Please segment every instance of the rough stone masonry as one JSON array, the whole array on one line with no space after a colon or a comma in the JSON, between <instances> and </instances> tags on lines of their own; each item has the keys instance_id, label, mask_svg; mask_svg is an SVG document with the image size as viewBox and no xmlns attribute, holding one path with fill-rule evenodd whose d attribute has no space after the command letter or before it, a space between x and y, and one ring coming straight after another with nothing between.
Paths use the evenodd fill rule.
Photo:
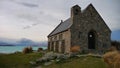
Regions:
<instances>
[{"instance_id":1,"label":"rough stone masonry","mask_svg":"<svg viewBox=\"0 0 120 68\"><path fill-rule=\"evenodd\" d=\"M48 36L48 48L51 52L52 51L63 53L69 53L71 52L71 48L75 46L80 46L80 50L81 52L94 53L103 53L110 47L111 43L111 31L97 11L92 4L90 4L83 10L81 10L81 7L77 5L73 6L71 9L71 14L70 18L66 19L68 20L62 21L61 22Z\"/></svg>"}]
</instances>

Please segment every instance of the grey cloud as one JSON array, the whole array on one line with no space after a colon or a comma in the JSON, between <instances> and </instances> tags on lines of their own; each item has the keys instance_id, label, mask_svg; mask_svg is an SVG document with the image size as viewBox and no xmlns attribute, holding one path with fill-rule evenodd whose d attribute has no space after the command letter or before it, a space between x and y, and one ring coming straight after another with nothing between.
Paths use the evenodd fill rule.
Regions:
<instances>
[{"instance_id":1,"label":"grey cloud","mask_svg":"<svg viewBox=\"0 0 120 68\"><path fill-rule=\"evenodd\" d=\"M43 35L43 37L47 37L44 35L48 33L53 30L52 29L59 24L61 19L65 20L66 19L70 17L70 9L73 5L78 4L83 9L91 2L98 11L108 25L112 30L120 29L119 23L120 19L120 15L119 13L120 9L119 8L120 4L120 0L103 0L105 1L97 0L74 0L76 1L70 0L46 0L48 1L42 0L0 0L0 14L6 13L3 15L7 17L6 18L2 18L0 19L5 19L6 22L9 18L9 16L10 16L14 17L7 22L8 24L13 22L14 20L15 22L15 24L11 24L11 25L15 25L16 31L18 31L19 30L17 26L20 25L22 26L19 26L22 32L19 31L20 33L24 33L24 34L30 31L30 33L31 34L39 34ZM31 33L32 32L37 30L35 29L43 31L40 34L39 31L38 31L35 33ZM45 29L41 29L42 25L44 28ZM26 29L28 30L23 30ZM8 34L10 34L9 32ZM45 31L47 32L44 32Z\"/></svg>"},{"instance_id":2,"label":"grey cloud","mask_svg":"<svg viewBox=\"0 0 120 68\"><path fill-rule=\"evenodd\" d=\"M24 1L11 0L11 1L24 6L27 7L31 8L35 7L39 7L39 5L37 4L32 3L28 3Z\"/></svg>"},{"instance_id":3,"label":"grey cloud","mask_svg":"<svg viewBox=\"0 0 120 68\"><path fill-rule=\"evenodd\" d=\"M33 24L25 26L25 27L22 28L24 29L28 29L34 27L32 26L36 26L40 24L41 23L33 23Z\"/></svg>"},{"instance_id":4,"label":"grey cloud","mask_svg":"<svg viewBox=\"0 0 120 68\"><path fill-rule=\"evenodd\" d=\"M27 3L21 2L23 3L18 3L27 7L31 7L29 8L34 7L39 7L39 5L35 4Z\"/></svg>"}]
</instances>

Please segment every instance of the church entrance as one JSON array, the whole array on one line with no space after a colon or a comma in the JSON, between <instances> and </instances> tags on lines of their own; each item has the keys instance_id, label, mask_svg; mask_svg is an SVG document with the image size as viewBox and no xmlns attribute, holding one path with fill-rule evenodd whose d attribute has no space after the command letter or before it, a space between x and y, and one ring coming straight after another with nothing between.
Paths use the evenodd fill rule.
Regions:
<instances>
[{"instance_id":1,"label":"church entrance","mask_svg":"<svg viewBox=\"0 0 120 68\"><path fill-rule=\"evenodd\" d=\"M94 31L90 31L88 34L88 49L95 49L95 40L96 42L95 36L95 32Z\"/></svg>"}]
</instances>

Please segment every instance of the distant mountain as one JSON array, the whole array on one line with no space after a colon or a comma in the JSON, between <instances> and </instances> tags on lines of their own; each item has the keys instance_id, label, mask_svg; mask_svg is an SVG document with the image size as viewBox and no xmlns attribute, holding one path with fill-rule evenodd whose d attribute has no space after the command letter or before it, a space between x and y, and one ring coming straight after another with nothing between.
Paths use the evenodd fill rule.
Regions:
<instances>
[{"instance_id":1,"label":"distant mountain","mask_svg":"<svg viewBox=\"0 0 120 68\"><path fill-rule=\"evenodd\" d=\"M113 40L115 40L120 41L120 30L114 30L116 31L112 31L111 38Z\"/></svg>"},{"instance_id":2,"label":"distant mountain","mask_svg":"<svg viewBox=\"0 0 120 68\"><path fill-rule=\"evenodd\" d=\"M9 44L5 42L1 42L0 40L0 46L15 46L13 44Z\"/></svg>"},{"instance_id":3,"label":"distant mountain","mask_svg":"<svg viewBox=\"0 0 120 68\"><path fill-rule=\"evenodd\" d=\"M6 45L5 46L9 45L13 46L11 45L22 46L47 46L47 41L36 42L29 39L23 38L19 40L10 39L4 38L0 38L0 46Z\"/></svg>"},{"instance_id":4,"label":"distant mountain","mask_svg":"<svg viewBox=\"0 0 120 68\"><path fill-rule=\"evenodd\" d=\"M36 45L37 43L29 39L23 38L22 39L17 41L16 45L22 45L27 46L28 45L33 46L31 45Z\"/></svg>"},{"instance_id":5,"label":"distant mountain","mask_svg":"<svg viewBox=\"0 0 120 68\"><path fill-rule=\"evenodd\" d=\"M30 45L28 46L47 46L47 41L36 42L29 39L23 38L21 40L17 41L17 44L16 45L26 46Z\"/></svg>"},{"instance_id":6,"label":"distant mountain","mask_svg":"<svg viewBox=\"0 0 120 68\"><path fill-rule=\"evenodd\" d=\"M0 37L0 44L4 43L5 44L15 44L17 40L16 39L12 39L4 38Z\"/></svg>"}]
</instances>

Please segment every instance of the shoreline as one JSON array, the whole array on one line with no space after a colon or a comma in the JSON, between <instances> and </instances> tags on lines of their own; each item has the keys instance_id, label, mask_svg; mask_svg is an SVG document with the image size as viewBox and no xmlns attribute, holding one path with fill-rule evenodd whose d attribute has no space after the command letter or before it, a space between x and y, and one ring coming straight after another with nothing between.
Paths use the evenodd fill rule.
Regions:
<instances>
[{"instance_id":1,"label":"shoreline","mask_svg":"<svg viewBox=\"0 0 120 68\"><path fill-rule=\"evenodd\" d=\"M16 52L12 53L0 53L0 55L5 55L10 54L14 54Z\"/></svg>"},{"instance_id":2,"label":"shoreline","mask_svg":"<svg viewBox=\"0 0 120 68\"><path fill-rule=\"evenodd\" d=\"M20 52L22 52L25 47L28 47L26 46L0 46L0 54L12 54ZM37 48L43 48L43 50L47 49L47 47L44 47L32 46L32 50L36 51L37 50L39 49Z\"/></svg>"},{"instance_id":3,"label":"shoreline","mask_svg":"<svg viewBox=\"0 0 120 68\"><path fill-rule=\"evenodd\" d=\"M6 55L8 53L0 53L0 55Z\"/></svg>"}]
</instances>

